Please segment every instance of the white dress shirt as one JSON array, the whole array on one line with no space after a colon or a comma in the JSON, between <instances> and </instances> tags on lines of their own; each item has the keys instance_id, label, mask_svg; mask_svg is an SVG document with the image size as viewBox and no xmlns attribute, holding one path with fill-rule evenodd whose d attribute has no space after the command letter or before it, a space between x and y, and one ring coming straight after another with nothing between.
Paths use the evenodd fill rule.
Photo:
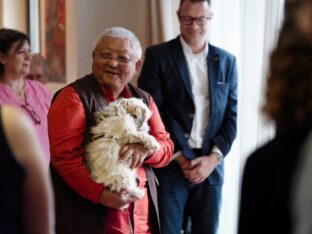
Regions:
<instances>
[{"instance_id":1,"label":"white dress shirt","mask_svg":"<svg viewBox=\"0 0 312 234\"><path fill-rule=\"evenodd\" d=\"M192 91L195 109L192 128L188 143L191 148L202 148L203 139L208 122L209 114L209 91L208 74L207 61L208 49L207 42L203 51L195 54L192 51L192 50L183 39L184 38L180 37L184 54L186 59Z\"/></svg>"},{"instance_id":2,"label":"white dress shirt","mask_svg":"<svg viewBox=\"0 0 312 234\"><path fill-rule=\"evenodd\" d=\"M184 40L181 36L180 38L184 55L186 59L193 97L195 107L195 111L193 121L191 133L188 142L190 148L202 148L203 140L206 129L208 125L210 105L209 92L208 65L207 67L208 46L208 42L206 42L205 47L201 52L194 54L192 50ZM223 154L217 146L214 146L212 151L218 153L223 157Z\"/></svg>"}]
</instances>

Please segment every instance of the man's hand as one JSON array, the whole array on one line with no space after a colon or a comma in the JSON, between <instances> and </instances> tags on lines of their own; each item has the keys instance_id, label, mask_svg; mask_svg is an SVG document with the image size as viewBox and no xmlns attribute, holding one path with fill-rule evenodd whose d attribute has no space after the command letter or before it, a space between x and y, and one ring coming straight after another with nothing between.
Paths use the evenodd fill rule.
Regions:
<instances>
[{"instance_id":1,"label":"man's hand","mask_svg":"<svg viewBox=\"0 0 312 234\"><path fill-rule=\"evenodd\" d=\"M175 158L175 159L180 166L182 170L184 170L188 168L189 168L190 164L190 160L189 160L182 154L180 154L180 155Z\"/></svg>"},{"instance_id":2,"label":"man's hand","mask_svg":"<svg viewBox=\"0 0 312 234\"><path fill-rule=\"evenodd\" d=\"M100 198L99 203L108 207L117 209L122 210L128 207L129 203L134 202L139 198L131 197L125 190L118 193L119 192L113 192L108 190L104 188L100 196Z\"/></svg>"},{"instance_id":3,"label":"man's hand","mask_svg":"<svg viewBox=\"0 0 312 234\"><path fill-rule=\"evenodd\" d=\"M130 166L131 169L133 169L137 168L142 165L145 159L154 153L154 150L152 150L148 149L141 144L126 144L128 145L124 145L120 150L120 154L119 152L120 157L120 161L130 160L131 161Z\"/></svg>"},{"instance_id":4,"label":"man's hand","mask_svg":"<svg viewBox=\"0 0 312 234\"><path fill-rule=\"evenodd\" d=\"M204 181L212 172L218 164L218 157L214 154L216 153L212 153L207 156L201 156L197 158L190 161L188 168L186 168L183 172L186 178L191 182L195 184L198 184Z\"/></svg>"}]
</instances>

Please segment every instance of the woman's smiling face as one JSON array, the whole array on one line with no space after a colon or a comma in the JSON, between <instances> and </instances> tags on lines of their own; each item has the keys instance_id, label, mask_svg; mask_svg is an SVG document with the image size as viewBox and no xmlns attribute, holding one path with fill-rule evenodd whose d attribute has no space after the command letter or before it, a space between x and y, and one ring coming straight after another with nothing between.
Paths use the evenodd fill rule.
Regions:
<instances>
[{"instance_id":1,"label":"woman's smiling face","mask_svg":"<svg viewBox=\"0 0 312 234\"><path fill-rule=\"evenodd\" d=\"M13 43L11 47L6 54L1 54L1 62L2 62L4 66L4 70L5 74L11 77L24 77L28 74L30 70L31 56L29 43L25 40L21 45L21 41L16 41L18 42Z\"/></svg>"}]
</instances>

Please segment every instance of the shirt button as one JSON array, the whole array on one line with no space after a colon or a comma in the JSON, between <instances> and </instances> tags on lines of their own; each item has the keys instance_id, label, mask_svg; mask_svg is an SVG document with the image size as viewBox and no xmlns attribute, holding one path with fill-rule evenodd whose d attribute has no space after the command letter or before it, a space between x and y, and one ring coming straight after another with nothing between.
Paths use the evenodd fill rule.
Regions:
<instances>
[{"instance_id":1,"label":"shirt button","mask_svg":"<svg viewBox=\"0 0 312 234\"><path fill-rule=\"evenodd\" d=\"M193 119L194 115L193 113L189 113L188 116L190 119Z\"/></svg>"},{"instance_id":2,"label":"shirt button","mask_svg":"<svg viewBox=\"0 0 312 234\"><path fill-rule=\"evenodd\" d=\"M185 138L189 138L191 136L187 133L185 133L184 136Z\"/></svg>"}]
</instances>

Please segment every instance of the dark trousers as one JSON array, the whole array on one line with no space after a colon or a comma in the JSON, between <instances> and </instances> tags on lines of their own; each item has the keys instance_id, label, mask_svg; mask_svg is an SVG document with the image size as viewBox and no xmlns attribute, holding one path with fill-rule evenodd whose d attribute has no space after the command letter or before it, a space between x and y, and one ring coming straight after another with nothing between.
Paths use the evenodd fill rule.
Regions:
<instances>
[{"instance_id":1,"label":"dark trousers","mask_svg":"<svg viewBox=\"0 0 312 234\"><path fill-rule=\"evenodd\" d=\"M221 210L221 195L222 187L221 185L215 186L210 186L205 180L203 183L195 185L189 182L184 176L178 164L173 160L167 167L159 169L156 172L160 185L158 189L158 198L160 217L161 229L163 234L180 234L183 226L183 221L185 217L190 217L192 223L191 228L193 234L216 234L218 227L220 208ZM188 214L185 214L186 209Z\"/></svg>"}]
</instances>

